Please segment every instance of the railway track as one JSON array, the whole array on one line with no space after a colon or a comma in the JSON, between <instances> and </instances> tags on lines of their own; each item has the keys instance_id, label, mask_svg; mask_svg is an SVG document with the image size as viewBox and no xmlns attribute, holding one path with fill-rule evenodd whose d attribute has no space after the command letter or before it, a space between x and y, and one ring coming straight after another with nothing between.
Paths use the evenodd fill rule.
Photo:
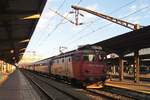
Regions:
<instances>
[{"instance_id":1,"label":"railway track","mask_svg":"<svg viewBox=\"0 0 150 100\"><path fill-rule=\"evenodd\" d=\"M88 91L87 92L95 94L100 95L104 97L106 97L110 100L135 100L133 98L127 97L127 96L114 93L102 90L94 89L87 89L84 91Z\"/></svg>"},{"instance_id":2,"label":"railway track","mask_svg":"<svg viewBox=\"0 0 150 100\"><path fill-rule=\"evenodd\" d=\"M31 78L27 75L25 74L24 74L28 80L29 80L33 87L33 84L35 88L36 86L36 90L40 91L40 93L41 97L40 95L41 99L43 99L43 96L45 100L54 100L54 98L50 95L48 94L46 90L45 90Z\"/></svg>"},{"instance_id":3,"label":"railway track","mask_svg":"<svg viewBox=\"0 0 150 100\"><path fill-rule=\"evenodd\" d=\"M130 90L132 91L125 89L119 88L108 86L103 87L105 88L97 89L88 89L84 90L98 95L103 95L105 98L105 96L108 97L108 95L110 99L121 100L150 100L150 95L146 94L144 94L134 91Z\"/></svg>"},{"instance_id":4,"label":"railway track","mask_svg":"<svg viewBox=\"0 0 150 100\"><path fill-rule=\"evenodd\" d=\"M77 95L77 96L74 94L69 93L65 91L64 90L57 87L51 84L45 79L43 78L45 77L39 77L39 76L27 71L23 71L26 77L31 81L33 81L31 82L35 84L33 85L36 85L39 89L40 87L40 89L44 94L45 95L47 96L48 100L83 100L87 99L85 100L91 100L87 97L83 97L83 96L81 97Z\"/></svg>"},{"instance_id":5,"label":"railway track","mask_svg":"<svg viewBox=\"0 0 150 100\"><path fill-rule=\"evenodd\" d=\"M109 86L105 86L104 88L100 89L76 89L79 93L83 93L87 96L91 98L90 100L93 100L91 99L96 100L146 100L144 99L149 100L149 97L141 94L140 95L138 94L133 91L126 90L118 88L111 87ZM68 90L61 89L49 83L49 81L52 80L47 77L48 76L42 75L38 75L34 73L33 73L26 71L31 74L33 74L29 76L32 77L30 76L34 77L32 76L36 77L40 77L42 78L38 78L35 80L40 80L44 83L50 86L51 87L52 87L64 94L69 96L71 100L88 100L86 99L81 98L83 97L77 96L76 98L76 94L72 92L67 92ZM69 85L64 83L63 83L63 85ZM60 99L62 100L62 98Z\"/></svg>"},{"instance_id":6,"label":"railway track","mask_svg":"<svg viewBox=\"0 0 150 100\"><path fill-rule=\"evenodd\" d=\"M88 92L82 89L74 88L74 90L80 94L84 94L89 98L84 99L86 98L81 97L74 93L66 90L58 89L59 85L58 87L54 86L47 81L46 80L46 84L48 84L55 88L56 88L62 92L65 92L66 94L66 91L68 95L69 92L69 96L70 95L74 97L75 96L77 97L73 99L78 100L114 100L114 98L113 98L108 95L97 94L93 92L89 92L88 90ZM49 77L45 75L35 73L27 71L24 73L28 73L27 72L33 75L30 76L32 76L41 77L40 81L41 79L45 81L45 78L47 80L51 80L51 81L53 80L49 79ZM63 86L67 84L63 82L62 82L61 83ZM68 85L68 82L67 85L68 86L70 87L68 89L72 86ZM59 83L56 81L55 81L55 82Z\"/></svg>"},{"instance_id":7,"label":"railway track","mask_svg":"<svg viewBox=\"0 0 150 100\"><path fill-rule=\"evenodd\" d=\"M123 88L115 87L111 86L107 86L104 88L106 89L104 90L109 92L118 94L123 95L126 97L133 98L131 99L138 100L150 100L150 95L146 93L144 93L137 91L127 89Z\"/></svg>"}]
</instances>

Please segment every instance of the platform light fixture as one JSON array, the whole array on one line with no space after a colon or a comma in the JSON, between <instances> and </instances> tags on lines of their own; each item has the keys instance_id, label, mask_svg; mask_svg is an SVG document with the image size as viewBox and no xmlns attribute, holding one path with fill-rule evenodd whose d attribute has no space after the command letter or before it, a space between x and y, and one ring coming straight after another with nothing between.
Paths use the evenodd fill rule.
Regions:
<instances>
[{"instance_id":1,"label":"platform light fixture","mask_svg":"<svg viewBox=\"0 0 150 100\"><path fill-rule=\"evenodd\" d=\"M14 60L15 60L15 57L11 58Z\"/></svg>"},{"instance_id":2,"label":"platform light fixture","mask_svg":"<svg viewBox=\"0 0 150 100\"><path fill-rule=\"evenodd\" d=\"M10 50L10 53L14 53L14 50Z\"/></svg>"},{"instance_id":3,"label":"platform light fixture","mask_svg":"<svg viewBox=\"0 0 150 100\"><path fill-rule=\"evenodd\" d=\"M27 48L23 48L19 50L19 52L23 51Z\"/></svg>"},{"instance_id":4,"label":"platform light fixture","mask_svg":"<svg viewBox=\"0 0 150 100\"><path fill-rule=\"evenodd\" d=\"M31 41L29 40L31 39L26 39L21 41L18 43L23 43Z\"/></svg>"},{"instance_id":5,"label":"platform light fixture","mask_svg":"<svg viewBox=\"0 0 150 100\"><path fill-rule=\"evenodd\" d=\"M33 19L38 19L42 16L39 14L35 14L30 16L28 16L20 19L26 19L24 20Z\"/></svg>"}]
</instances>

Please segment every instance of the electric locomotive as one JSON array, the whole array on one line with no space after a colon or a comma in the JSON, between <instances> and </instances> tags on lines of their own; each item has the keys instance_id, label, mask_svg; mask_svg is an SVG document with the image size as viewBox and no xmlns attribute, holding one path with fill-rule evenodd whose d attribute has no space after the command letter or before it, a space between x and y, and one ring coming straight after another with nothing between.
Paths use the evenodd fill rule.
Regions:
<instances>
[{"instance_id":1,"label":"electric locomotive","mask_svg":"<svg viewBox=\"0 0 150 100\"><path fill-rule=\"evenodd\" d=\"M105 62L106 58L105 52L101 49L93 48L90 47L86 48L79 48L79 49L64 53L61 54L53 57L47 58L47 59L36 62L30 65L31 68L32 66L32 70L33 70L43 73L49 74L51 77L55 77L58 81L59 79L63 80L71 82L70 83L74 85L78 85L87 86L94 83L104 83L106 79L106 75L107 67Z\"/></svg>"}]
</instances>

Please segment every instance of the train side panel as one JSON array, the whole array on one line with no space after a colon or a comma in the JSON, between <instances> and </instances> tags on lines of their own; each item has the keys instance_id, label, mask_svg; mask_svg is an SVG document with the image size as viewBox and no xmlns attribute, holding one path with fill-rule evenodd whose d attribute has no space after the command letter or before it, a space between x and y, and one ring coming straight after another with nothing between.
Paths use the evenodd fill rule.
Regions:
<instances>
[{"instance_id":1,"label":"train side panel","mask_svg":"<svg viewBox=\"0 0 150 100\"><path fill-rule=\"evenodd\" d=\"M39 66L35 66L35 71L43 73L49 74L49 69L48 65L37 65Z\"/></svg>"},{"instance_id":2,"label":"train side panel","mask_svg":"<svg viewBox=\"0 0 150 100\"><path fill-rule=\"evenodd\" d=\"M73 68L72 66L73 70L73 74L74 74L73 78L77 80L83 80L81 69L81 63L82 65L81 61L81 57L80 56L82 55L79 54L77 55L72 57L72 64Z\"/></svg>"},{"instance_id":3,"label":"train side panel","mask_svg":"<svg viewBox=\"0 0 150 100\"><path fill-rule=\"evenodd\" d=\"M45 60L43 60L38 62L34 64L34 69L35 71L43 73L48 74L50 73L50 69L49 66L50 68L49 64L49 60L47 59Z\"/></svg>"},{"instance_id":4,"label":"train side panel","mask_svg":"<svg viewBox=\"0 0 150 100\"><path fill-rule=\"evenodd\" d=\"M74 76L72 66L72 60L71 56L66 57L62 58L64 57L60 58L58 58L54 60L52 65L51 68L51 72L53 75L57 75L66 77L71 78Z\"/></svg>"}]
</instances>

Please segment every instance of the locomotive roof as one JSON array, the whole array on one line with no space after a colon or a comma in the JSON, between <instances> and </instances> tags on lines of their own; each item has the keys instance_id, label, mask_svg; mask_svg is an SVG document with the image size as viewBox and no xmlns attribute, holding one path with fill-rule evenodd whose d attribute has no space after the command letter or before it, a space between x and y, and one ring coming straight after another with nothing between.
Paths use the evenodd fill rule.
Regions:
<instances>
[{"instance_id":1,"label":"locomotive roof","mask_svg":"<svg viewBox=\"0 0 150 100\"><path fill-rule=\"evenodd\" d=\"M84 51L89 50L87 51L91 50L88 46L90 45L88 45L87 48L82 48L82 47L75 50L70 51L63 53L62 53L58 55L54 56L44 59L41 60L33 63L30 65L35 64L39 64L44 63L42 64L47 63L51 60L64 57L70 56L74 54L80 53Z\"/></svg>"},{"instance_id":2,"label":"locomotive roof","mask_svg":"<svg viewBox=\"0 0 150 100\"><path fill-rule=\"evenodd\" d=\"M76 53L74 52L79 50L73 50L68 52L67 52L59 54L59 55L54 56L43 59L39 61L34 62L30 65L35 64L47 63L47 61L49 61L53 59L60 58L58 57L68 56L74 53Z\"/></svg>"}]
</instances>

